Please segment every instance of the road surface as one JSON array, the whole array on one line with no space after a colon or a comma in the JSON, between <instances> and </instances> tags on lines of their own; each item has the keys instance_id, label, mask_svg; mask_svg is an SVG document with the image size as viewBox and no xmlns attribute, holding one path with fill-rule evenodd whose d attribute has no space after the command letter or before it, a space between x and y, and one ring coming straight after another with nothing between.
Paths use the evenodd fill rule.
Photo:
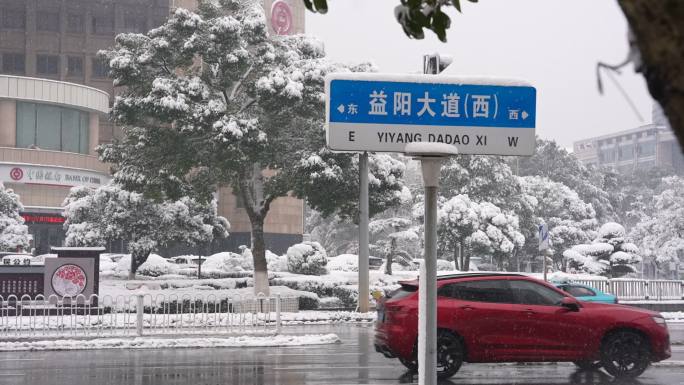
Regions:
<instances>
[{"instance_id":1,"label":"road surface","mask_svg":"<svg viewBox=\"0 0 684 385\"><path fill-rule=\"evenodd\" d=\"M281 385L330 384L340 385L417 383L417 379L406 372L396 360L388 359L375 352L372 346L372 326L339 325L335 326L307 326L286 328L286 332L307 333L338 333L343 343L333 345L279 348L200 349L68 351L56 352L0 352L0 384L69 385L93 384L104 385L170 385L174 384L193 385L247 385L276 384ZM441 384L508 384L529 385L554 384L573 385L586 384L673 385L684 384L684 346L674 346L674 356L668 365L652 367L636 382L616 382L602 372L578 373L571 364L499 365L477 364L465 364L457 375Z\"/></svg>"}]
</instances>

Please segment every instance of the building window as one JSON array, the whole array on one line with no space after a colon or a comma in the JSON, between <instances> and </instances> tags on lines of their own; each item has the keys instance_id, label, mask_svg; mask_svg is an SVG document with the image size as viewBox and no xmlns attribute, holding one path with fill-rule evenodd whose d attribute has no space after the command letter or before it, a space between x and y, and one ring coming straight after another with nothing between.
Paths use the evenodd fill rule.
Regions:
<instances>
[{"instance_id":1,"label":"building window","mask_svg":"<svg viewBox=\"0 0 684 385\"><path fill-rule=\"evenodd\" d=\"M602 163L611 163L615 161L615 154L613 150L614 149L609 149L605 150L601 150L599 154L599 161Z\"/></svg>"},{"instance_id":2,"label":"building window","mask_svg":"<svg viewBox=\"0 0 684 385\"><path fill-rule=\"evenodd\" d=\"M3 53L2 56L2 69L3 73L10 74L25 74L25 58L23 54L13 53Z\"/></svg>"},{"instance_id":3,"label":"building window","mask_svg":"<svg viewBox=\"0 0 684 385\"><path fill-rule=\"evenodd\" d=\"M125 14L124 23L124 27L126 32L140 33L146 33L147 31L146 19L144 16L140 16L132 13Z\"/></svg>"},{"instance_id":4,"label":"building window","mask_svg":"<svg viewBox=\"0 0 684 385\"><path fill-rule=\"evenodd\" d=\"M634 159L634 146L630 144L626 145L623 145L619 146L618 151L618 160L621 161L630 160Z\"/></svg>"},{"instance_id":5,"label":"building window","mask_svg":"<svg viewBox=\"0 0 684 385\"><path fill-rule=\"evenodd\" d=\"M36 30L41 31L60 32L60 17L59 13L53 12L37 12L36 19Z\"/></svg>"},{"instance_id":6,"label":"building window","mask_svg":"<svg viewBox=\"0 0 684 385\"><path fill-rule=\"evenodd\" d=\"M82 76L83 74L83 58L79 57L69 56L67 63L67 76L73 77Z\"/></svg>"},{"instance_id":7,"label":"building window","mask_svg":"<svg viewBox=\"0 0 684 385\"><path fill-rule=\"evenodd\" d=\"M656 144L655 141L651 141L647 142L637 143L637 153L639 157L645 157L655 155L655 148Z\"/></svg>"},{"instance_id":8,"label":"building window","mask_svg":"<svg viewBox=\"0 0 684 385\"><path fill-rule=\"evenodd\" d=\"M99 35L114 35L114 21L112 16L93 16L92 21L92 33Z\"/></svg>"},{"instance_id":9,"label":"building window","mask_svg":"<svg viewBox=\"0 0 684 385\"><path fill-rule=\"evenodd\" d=\"M67 19L67 32L72 33L84 33L84 19L83 15L77 14L68 14Z\"/></svg>"},{"instance_id":10,"label":"building window","mask_svg":"<svg viewBox=\"0 0 684 385\"><path fill-rule=\"evenodd\" d=\"M92 76L98 78L105 78L107 77L109 72L109 68L108 63L104 60L97 58L93 58L92 61Z\"/></svg>"},{"instance_id":11,"label":"building window","mask_svg":"<svg viewBox=\"0 0 684 385\"><path fill-rule=\"evenodd\" d=\"M17 147L24 148L34 148L87 154L89 143L89 118L87 113L72 109L55 106L32 103L17 102L16 124L17 128L16 137Z\"/></svg>"},{"instance_id":12,"label":"building window","mask_svg":"<svg viewBox=\"0 0 684 385\"><path fill-rule=\"evenodd\" d=\"M24 30L26 22L25 21L26 15L24 10L12 9L4 9L2 12L2 24L3 28L10 29L17 29Z\"/></svg>"},{"instance_id":13,"label":"building window","mask_svg":"<svg viewBox=\"0 0 684 385\"><path fill-rule=\"evenodd\" d=\"M55 55L37 55L36 62L36 73L44 75L57 75L59 71L59 56Z\"/></svg>"}]
</instances>

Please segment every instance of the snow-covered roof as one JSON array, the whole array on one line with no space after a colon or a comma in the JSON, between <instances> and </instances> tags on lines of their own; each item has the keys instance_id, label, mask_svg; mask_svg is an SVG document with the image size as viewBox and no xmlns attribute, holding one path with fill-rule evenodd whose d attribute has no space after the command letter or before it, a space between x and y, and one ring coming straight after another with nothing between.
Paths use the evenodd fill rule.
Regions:
<instances>
[{"instance_id":1,"label":"snow-covered roof","mask_svg":"<svg viewBox=\"0 0 684 385\"><path fill-rule=\"evenodd\" d=\"M105 247L54 247L54 246L50 248L54 251L105 251Z\"/></svg>"}]
</instances>

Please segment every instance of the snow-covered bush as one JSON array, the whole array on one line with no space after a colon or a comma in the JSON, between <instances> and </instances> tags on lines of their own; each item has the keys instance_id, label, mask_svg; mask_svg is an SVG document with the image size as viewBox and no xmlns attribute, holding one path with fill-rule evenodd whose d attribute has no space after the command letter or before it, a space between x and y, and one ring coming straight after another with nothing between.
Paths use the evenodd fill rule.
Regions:
<instances>
[{"instance_id":1,"label":"snow-covered bush","mask_svg":"<svg viewBox=\"0 0 684 385\"><path fill-rule=\"evenodd\" d=\"M268 267L268 271L275 272L284 272L288 271L287 255L283 255L281 256L274 253L267 249L266 254L265 253Z\"/></svg>"},{"instance_id":2,"label":"snow-covered bush","mask_svg":"<svg viewBox=\"0 0 684 385\"><path fill-rule=\"evenodd\" d=\"M358 272L358 255L352 254L344 254L334 257L328 258L327 269L331 271Z\"/></svg>"},{"instance_id":3,"label":"snow-covered bush","mask_svg":"<svg viewBox=\"0 0 684 385\"><path fill-rule=\"evenodd\" d=\"M565 251L563 255L569 262L569 267L574 270L591 274L606 275L613 277L618 277L622 275L636 271L634 265L641 261L641 257L637 254L639 251L637 246L632 243L628 242L625 236L626 232L623 226L617 223L609 222L600 227L597 238L590 244L583 244L577 245Z\"/></svg>"},{"instance_id":4,"label":"snow-covered bush","mask_svg":"<svg viewBox=\"0 0 684 385\"><path fill-rule=\"evenodd\" d=\"M318 242L305 242L289 247L287 253L287 257L288 271L293 273L309 275L322 275L327 273L326 265L328 261L326 252Z\"/></svg>"},{"instance_id":5,"label":"snow-covered bush","mask_svg":"<svg viewBox=\"0 0 684 385\"><path fill-rule=\"evenodd\" d=\"M178 270L177 266L171 263L166 259L156 254L150 254L145 262L138 267L138 273L145 276L156 277L163 275L172 274Z\"/></svg>"},{"instance_id":6,"label":"snow-covered bush","mask_svg":"<svg viewBox=\"0 0 684 385\"><path fill-rule=\"evenodd\" d=\"M230 252L221 252L209 256L202 265L202 269L203 273L210 273L213 271L229 273L236 272L249 271L253 270L253 262L252 258L246 257L243 255Z\"/></svg>"},{"instance_id":7,"label":"snow-covered bush","mask_svg":"<svg viewBox=\"0 0 684 385\"><path fill-rule=\"evenodd\" d=\"M114 270L117 275L127 275L129 272L131 264L131 255L129 254L125 254L124 256L119 259L115 266Z\"/></svg>"},{"instance_id":8,"label":"snow-covered bush","mask_svg":"<svg viewBox=\"0 0 684 385\"><path fill-rule=\"evenodd\" d=\"M451 271L455 270L455 268L454 263L446 260L441 259L437 259L437 271Z\"/></svg>"},{"instance_id":9,"label":"snow-covered bush","mask_svg":"<svg viewBox=\"0 0 684 385\"><path fill-rule=\"evenodd\" d=\"M333 296L333 288L342 285L348 285L354 283L350 278L333 275L316 276L290 275L277 276L270 279L270 284L273 286L285 286L295 290L310 292L314 293L321 297L328 297Z\"/></svg>"}]
</instances>

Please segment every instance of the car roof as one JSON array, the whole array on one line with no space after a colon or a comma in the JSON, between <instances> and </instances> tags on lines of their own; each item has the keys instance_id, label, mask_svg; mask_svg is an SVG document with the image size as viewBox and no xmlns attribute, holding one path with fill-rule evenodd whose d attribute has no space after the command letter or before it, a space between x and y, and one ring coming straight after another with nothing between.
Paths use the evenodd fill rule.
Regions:
<instances>
[{"instance_id":1,"label":"car roof","mask_svg":"<svg viewBox=\"0 0 684 385\"><path fill-rule=\"evenodd\" d=\"M465 272L463 273L456 273L440 275L437 276L437 282L452 279L466 278L479 277L518 277L531 278L524 274L517 273L503 272ZM418 279L412 279L414 280L399 281L400 284L418 285Z\"/></svg>"}]
</instances>

